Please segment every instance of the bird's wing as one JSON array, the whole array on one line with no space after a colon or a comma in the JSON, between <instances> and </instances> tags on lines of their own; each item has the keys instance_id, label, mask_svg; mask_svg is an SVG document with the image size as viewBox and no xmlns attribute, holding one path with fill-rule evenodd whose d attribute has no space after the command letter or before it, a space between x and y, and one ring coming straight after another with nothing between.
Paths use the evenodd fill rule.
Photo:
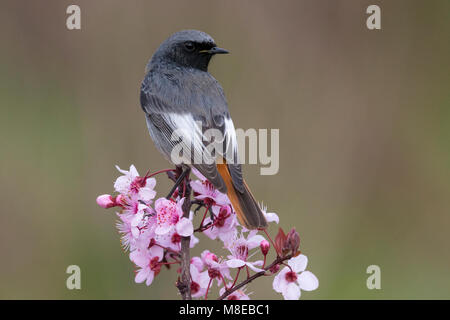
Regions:
<instances>
[{"instance_id":1,"label":"bird's wing","mask_svg":"<svg viewBox=\"0 0 450 320\"><path fill-rule=\"evenodd\" d=\"M163 140L158 142L165 145L167 149L171 150L176 146L185 148L184 150L191 148L191 156L186 162L191 164L196 168L221 192L226 192L226 186L216 167L215 160L216 155L207 146L209 142L205 134L208 129L218 129L224 137L223 141L215 141L223 145L223 150L217 149L218 153L229 161L231 155L235 161L228 165L233 180L233 184L239 191L243 190L241 167L237 160L237 142L233 123L228 113L228 109L222 88L212 76L202 78L194 77L190 79L184 79L183 83L190 86L180 86L178 81L168 75L162 78L158 76L157 82L148 75L144 80L141 87L141 107L147 115L147 119L158 131ZM174 132L184 139L175 139Z\"/></svg>"},{"instance_id":2,"label":"bird's wing","mask_svg":"<svg viewBox=\"0 0 450 320\"><path fill-rule=\"evenodd\" d=\"M227 109L226 112L220 110L212 109L212 117L214 124L214 128L218 129L223 134L224 138L221 150L223 150L221 155L225 160L232 179L233 185L237 190L243 193L245 189L242 175L242 171L238 156L238 147L236 134L234 125L232 120Z\"/></svg>"}]
</instances>

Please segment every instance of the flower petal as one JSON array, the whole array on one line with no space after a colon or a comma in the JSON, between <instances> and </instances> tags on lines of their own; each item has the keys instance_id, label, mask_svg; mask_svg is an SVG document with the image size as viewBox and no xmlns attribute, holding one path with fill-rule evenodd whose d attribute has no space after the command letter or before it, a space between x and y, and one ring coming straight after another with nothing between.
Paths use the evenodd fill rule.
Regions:
<instances>
[{"instance_id":1,"label":"flower petal","mask_svg":"<svg viewBox=\"0 0 450 320\"><path fill-rule=\"evenodd\" d=\"M289 283L283 291L282 293L285 300L297 300L299 299L301 294L299 286L295 283L291 282L293 283Z\"/></svg>"},{"instance_id":2,"label":"flower petal","mask_svg":"<svg viewBox=\"0 0 450 320\"><path fill-rule=\"evenodd\" d=\"M215 227L211 227L213 228L209 228L203 231L204 235L205 235L212 240L215 240L217 237L219 233L219 228ZM211 221L211 220L208 216L205 220L203 225L207 225L212 222Z\"/></svg>"},{"instance_id":3,"label":"flower petal","mask_svg":"<svg viewBox=\"0 0 450 320\"><path fill-rule=\"evenodd\" d=\"M238 268L243 266L247 264L242 260L238 259L231 259L227 261L226 260L226 264L231 268Z\"/></svg>"},{"instance_id":4,"label":"flower petal","mask_svg":"<svg viewBox=\"0 0 450 320\"><path fill-rule=\"evenodd\" d=\"M306 268L308 260L306 256L302 254L301 254L296 257L289 259L288 264L293 270L294 272L298 273L304 271Z\"/></svg>"},{"instance_id":5,"label":"flower petal","mask_svg":"<svg viewBox=\"0 0 450 320\"><path fill-rule=\"evenodd\" d=\"M151 284L154 278L154 272L152 271L150 271L147 277L146 284L148 287Z\"/></svg>"},{"instance_id":6,"label":"flower petal","mask_svg":"<svg viewBox=\"0 0 450 320\"><path fill-rule=\"evenodd\" d=\"M129 173L127 172L129 171L123 170L117 165L115 165L116 169L120 172L125 175Z\"/></svg>"},{"instance_id":7,"label":"flower petal","mask_svg":"<svg viewBox=\"0 0 450 320\"><path fill-rule=\"evenodd\" d=\"M131 182L128 176L119 176L116 180L114 184L114 190L120 193L127 193Z\"/></svg>"},{"instance_id":8,"label":"flower petal","mask_svg":"<svg viewBox=\"0 0 450 320\"><path fill-rule=\"evenodd\" d=\"M153 245L149 250L149 254L153 257L158 257L158 261L162 260L164 252L164 249L159 246L155 245Z\"/></svg>"},{"instance_id":9,"label":"flower petal","mask_svg":"<svg viewBox=\"0 0 450 320\"><path fill-rule=\"evenodd\" d=\"M137 239L138 238L140 234L140 230L136 227L131 227L131 233L133 237L133 238Z\"/></svg>"},{"instance_id":10,"label":"flower petal","mask_svg":"<svg viewBox=\"0 0 450 320\"><path fill-rule=\"evenodd\" d=\"M281 272L277 275L275 277L272 285L274 290L279 293L282 293L287 284L287 281L285 280L285 276L289 269L288 267L284 267Z\"/></svg>"},{"instance_id":11,"label":"flower petal","mask_svg":"<svg viewBox=\"0 0 450 320\"><path fill-rule=\"evenodd\" d=\"M201 193L204 191L204 187L201 181L197 180L195 180L190 182L191 187L194 192L202 194Z\"/></svg>"},{"instance_id":12,"label":"flower petal","mask_svg":"<svg viewBox=\"0 0 450 320\"><path fill-rule=\"evenodd\" d=\"M280 279L278 274L276 277L275 275L272 285L273 289L277 292L280 293L282 292L280 286Z\"/></svg>"},{"instance_id":13,"label":"flower petal","mask_svg":"<svg viewBox=\"0 0 450 320\"><path fill-rule=\"evenodd\" d=\"M263 260L256 260L258 261L254 261L252 264L255 266L262 266L263 264Z\"/></svg>"},{"instance_id":14,"label":"flower petal","mask_svg":"<svg viewBox=\"0 0 450 320\"><path fill-rule=\"evenodd\" d=\"M193 233L193 225L191 221L187 218L183 217L176 225L176 229L178 234L185 237L191 236Z\"/></svg>"},{"instance_id":15,"label":"flower petal","mask_svg":"<svg viewBox=\"0 0 450 320\"><path fill-rule=\"evenodd\" d=\"M164 235L168 233L170 231L171 227L170 225L162 225L158 226L155 230L155 233L158 235Z\"/></svg>"},{"instance_id":16,"label":"flower petal","mask_svg":"<svg viewBox=\"0 0 450 320\"><path fill-rule=\"evenodd\" d=\"M259 235L254 235L256 236L252 236L247 239L247 243L249 250L260 246L261 241L265 240L265 238L263 236Z\"/></svg>"},{"instance_id":17,"label":"flower petal","mask_svg":"<svg viewBox=\"0 0 450 320\"><path fill-rule=\"evenodd\" d=\"M131 221L130 225L133 227L135 227L139 225L139 224L142 220L144 214L141 210L141 212L139 212L135 215Z\"/></svg>"},{"instance_id":18,"label":"flower petal","mask_svg":"<svg viewBox=\"0 0 450 320\"><path fill-rule=\"evenodd\" d=\"M318 279L312 272L308 271L303 271L298 277L297 281L301 289L307 291L312 291L317 289L319 285L319 283Z\"/></svg>"},{"instance_id":19,"label":"flower petal","mask_svg":"<svg viewBox=\"0 0 450 320\"><path fill-rule=\"evenodd\" d=\"M204 288L207 288L210 278L207 270L200 273L199 282L200 286Z\"/></svg>"},{"instance_id":20,"label":"flower petal","mask_svg":"<svg viewBox=\"0 0 450 320\"><path fill-rule=\"evenodd\" d=\"M200 243L199 242L199 239L192 234L190 238L190 248L194 248L196 244Z\"/></svg>"},{"instance_id":21,"label":"flower petal","mask_svg":"<svg viewBox=\"0 0 450 320\"><path fill-rule=\"evenodd\" d=\"M251 269L256 272L260 272L265 270L258 268L256 266L255 267L253 263L247 262L246 265Z\"/></svg>"},{"instance_id":22,"label":"flower petal","mask_svg":"<svg viewBox=\"0 0 450 320\"><path fill-rule=\"evenodd\" d=\"M130 167L130 168L129 172L132 177L134 178L139 176L139 174L137 170L133 164Z\"/></svg>"},{"instance_id":23,"label":"flower petal","mask_svg":"<svg viewBox=\"0 0 450 320\"><path fill-rule=\"evenodd\" d=\"M191 267L194 266L196 267L199 272L201 272L203 270L204 266L204 264L201 258L194 256L196 257L192 257L190 263L191 263Z\"/></svg>"},{"instance_id":24,"label":"flower petal","mask_svg":"<svg viewBox=\"0 0 450 320\"><path fill-rule=\"evenodd\" d=\"M147 188L154 189L154 188L156 185L156 179L154 178L147 178L145 186Z\"/></svg>"},{"instance_id":25,"label":"flower petal","mask_svg":"<svg viewBox=\"0 0 450 320\"><path fill-rule=\"evenodd\" d=\"M153 199L156 195L156 191L153 190L153 189L146 187L139 189L139 195L141 199L142 200L146 202L147 202Z\"/></svg>"},{"instance_id":26,"label":"flower petal","mask_svg":"<svg viewBox=\"0 0 450 320\"><path fill-rule=\"evenodd\" d=\"M278 225L279 221L279 218L277 214L276 213L268 212L269 213L265 213L264 215L268 223L269 222L276 222Z\"/></svg>"},{"instance_id":27,"label":"flower petal","mask_svg":"<svg viewBox=\"0 0 450 320\"><path fill-rule=\"evenodd\" d=\"M178 200L177 204L178 206L181 210L182 212L182 206L186 198L184 198L186 197L182 198L179 200Z\"/></svg>"},{"instance_id":28,"label":"flower petal","mask_svg":"<svg viewBox=\"0 0 450 320\"><path fill-rule=\"evenodd\" d=\"M148 268L145 268L138 270L135 278L135 282L137 283L141 283L145 281L145 280L148 276L150 272L150 268L146 267Z\"/></svg>"},{"instance_id":29,"label":"flower petal","mask_svg":"<svg viewBox=\"0 0 450 320\"><path fill-rule=\"evenodd\" d=\"M129 256L130 260L138 266L142 268L144 268L147 264L148 266L149 261L148 257L139 250L134 250L136 251L131 252Z\"/></svg>"}]
</instances>

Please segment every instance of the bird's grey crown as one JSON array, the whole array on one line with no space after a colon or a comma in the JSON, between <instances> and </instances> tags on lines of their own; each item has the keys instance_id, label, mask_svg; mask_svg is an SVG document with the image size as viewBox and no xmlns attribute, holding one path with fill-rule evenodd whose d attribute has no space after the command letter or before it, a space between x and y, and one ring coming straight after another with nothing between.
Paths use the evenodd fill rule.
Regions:
<instances>
[{"instance_id":1,"label":"bird's grey crown","mask_svg":"<svg viewBox=\"0 0 450 320\"><path fill-rule=\"evenodd\" d=\"M213 38L205 32L197 30L183 30L173 34L165 41L164 41L162 45L166 43L175 43L180 42L191 41L201 43L209 43L214 44L215 42Z\"/></svg>"},{"instance_id":2,"label":"bird's grey crown","mask_svg":"<svg viewBox=\"0 0 450 320\"><path fill-rule=\"evenodd\" d=\"M152 67L158 66L162 64L165 65L172 63L179 64L185 66L194 66L199 65L201 69L204 68L206 69L211 56L204 56L200 57L190 56L183 51L181 47L185 43L189 41L198 44L200 44L204 47L211 48L216 46L214 39L206 33L198 30L183 30L173 34L163 42L161 44L152 57L146 67L146 72L152 69Z\"/></svg>"}]
</instances>

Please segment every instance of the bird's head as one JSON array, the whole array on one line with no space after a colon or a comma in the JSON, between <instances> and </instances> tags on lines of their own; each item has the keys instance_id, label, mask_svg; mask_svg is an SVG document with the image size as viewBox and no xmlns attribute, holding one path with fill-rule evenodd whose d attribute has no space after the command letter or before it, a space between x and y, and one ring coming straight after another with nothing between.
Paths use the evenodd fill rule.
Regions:
<instances>
[{"instance_id":1,"label":"bird's head","mask_svg":"<svg viewBox=\"0 0 450 320\"><path fill-rule=\"evenodd\" d=\"M163 61L164 62L174 63L180 66L194 68L207 71L208 65L213 55L218 54L225 54L229 52L224 49L217 47L213 38L209 35L201 31L195 30L183 30L172 35L162 43L151 60L156 63Z\"/></svg>"}]
</instances>

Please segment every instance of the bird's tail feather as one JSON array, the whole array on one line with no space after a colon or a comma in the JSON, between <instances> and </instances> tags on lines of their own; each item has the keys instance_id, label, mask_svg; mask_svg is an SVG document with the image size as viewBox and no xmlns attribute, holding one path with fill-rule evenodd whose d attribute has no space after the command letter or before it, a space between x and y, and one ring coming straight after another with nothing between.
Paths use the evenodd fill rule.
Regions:
<instances>
[{"instance_id":1,"label":"bird's tail feather","mask_svg":"<svg viewBox=\"0 0 450 320\"><path fill-rule=\"evenodd\" d=\"M248 229L264 229L268 226L266 220L263 214L246 183L243 180L244 188L244 192L242 193L234 188L233 182L226 163L222 164L217 164L217 168L227 187L227 195L230 200L234 210L237 214L240 223Z\"/></svg>"}]
</instances>

